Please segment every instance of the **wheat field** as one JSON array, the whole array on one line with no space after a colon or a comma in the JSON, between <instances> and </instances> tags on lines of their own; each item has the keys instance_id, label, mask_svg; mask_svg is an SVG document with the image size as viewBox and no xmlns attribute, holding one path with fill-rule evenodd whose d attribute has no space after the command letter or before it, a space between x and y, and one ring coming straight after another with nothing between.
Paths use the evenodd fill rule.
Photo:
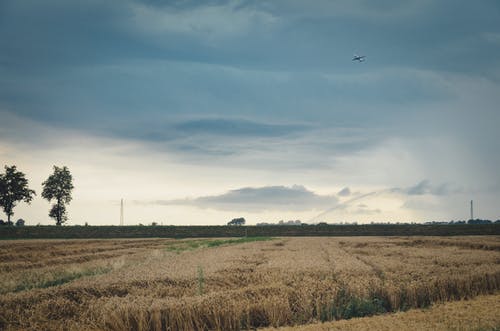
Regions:
<instances>
[{"instance_id":1,"label":"wheat field","mask_svg":"<svg viewBox=\"0 0 500 331\"><path fill-rule=\"evenodd\" d=\"M260 329L263 331L368 331L379 330L390 331L413 330L452 331L459 331L472 330L476 331L485 330L498 330L500 325L500 316L499 312L500 294L493 295L482 295L468 300L464 300L442 303L438 303L429 308L419 309L412 309L407 311L368 317L356 318L331 322L319 323L315 323L301 326Z\"/></svg>"},{"instance_id":2,"label":"wheat field","mask_svg":"<svg viewBox=\"0 0 500 331\"><path fill-rule=\"evenodd\" d=\"M500 236L467 236L463 237L345 237L202 239L177 240L172 239L70 240L21 240L0 242L0 329L13 330L234 330L303 325L375 315L381 318L414 308L427 308L437 303L475 298L479 295L496 294L500 286ZM500 312L500 302L494 300L488 304Z\"/></svg>"}]
</instances>

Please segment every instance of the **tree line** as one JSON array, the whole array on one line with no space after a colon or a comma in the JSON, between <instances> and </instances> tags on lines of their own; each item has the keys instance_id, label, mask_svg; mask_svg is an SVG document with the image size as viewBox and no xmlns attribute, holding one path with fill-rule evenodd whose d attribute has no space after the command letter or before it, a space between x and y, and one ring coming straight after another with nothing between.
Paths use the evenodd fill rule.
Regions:
<instances>
[{"instance_id":1,"label":"tree line","mask_svg":"<svg viewBox=\"0 0 500 331\"><path fill-rule=\"evenodd\" d=\"M53 172L42 184L42 191L41 196L50 202L54 201L49 212L49 216L55 220L57 225L61 225L67 221L68 217L66 206L72 200L71 193L74 187L72 183L73 179L69 169L65 166L61 167L53 166ZM7 224L12 225L11 217L14 215L14 209L19 202L25 202L30 204L34 196L36 196L36 192L29 188L27 180L24 173L20 171L19 172L14 164L13 166L5 166L5 173L0 173L0 205L7 216Z\"/></svg>"}]
</instances>

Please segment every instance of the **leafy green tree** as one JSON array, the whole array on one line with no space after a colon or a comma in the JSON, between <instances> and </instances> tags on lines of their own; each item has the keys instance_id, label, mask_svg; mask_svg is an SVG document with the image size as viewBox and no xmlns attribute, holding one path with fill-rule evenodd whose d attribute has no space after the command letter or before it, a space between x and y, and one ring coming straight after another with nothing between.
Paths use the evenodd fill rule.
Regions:
<instances>
[{"instance_id":1,"label":"leafy green tree","mask_svg":"<svg viewBox=\"0 0 500 331\"><path fill-rule=\"evenodd\" d=\"M240 218L235 218L231 220L231 221L226 224L232 226L233 225L240 226L245 224L246 220L242 217Z\"/></svg>"},{"instance_id":2,"label":"leafy green tree","mask_svg":"<svg viewBox=\"0 0 500 331\"><path fill-rule=\"evenodd\" d=\"M55 200L55 204L53 204L48 215L56 220L56 225L61 225L67 221L67 216L66 205L72 200L71 193L74 187L72 183L72 175L66 166L60 167L54 166L54 173L48 177L48 179L42 183L43 188L42 197L49 201Z\"/></svg>"},{"instance_id":3,"label":"leafy green tree","mask_svg":"<svg viewBox=\"0 0 500 331\"><path fill-rule=\"evenodd\" d=\"M25 177L24 173L17 171L16 166L5 166L5 173L0 175L0 205L7 216L7 224L12 224L11 217L14 213L13 210L18 202L23 201L29 204L32 200L34 195L36 195L35 191L28 188L28 181Z\"/></svg>"},{"instance_id":4,"label":"leafy green tree","mask_svg":"<svg viewBox=\"0 0 500 331\"><path fill-rule=\"evenodd\" d=\"M51 208L48 216L56 220L56 225L60 225L64 223L68 220L66 208L64 204L60 204L56 203L57 204L53 204Z\"/></svg>"}]
</instances>

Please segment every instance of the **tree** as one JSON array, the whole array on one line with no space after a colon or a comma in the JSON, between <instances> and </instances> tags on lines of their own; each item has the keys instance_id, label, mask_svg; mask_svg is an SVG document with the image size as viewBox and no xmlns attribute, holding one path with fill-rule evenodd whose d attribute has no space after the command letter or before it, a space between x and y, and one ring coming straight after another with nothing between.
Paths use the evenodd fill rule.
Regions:
<instances>
[{"instance_id":1,"label":"tree","mask_svg":"<svg viewBox=\"0 0 500 331\"><path fill-rule=\"evenodd\" d=\"M56 220L56 225L61 225L67 221L68 220L66 208L64 204L62 203L57 203L53 205L52 206L49 212L49 216L54 219Z\"/></svg>"},{"instance_id":2,"label":"tree","mask_svg":"<svg viewBox=\"0 0 500 331\"><path fill-rule=\"evenodd\" d=\"M55 204L53 204L48 215L56 220L56 225L61 225L67 221L67 215L66 206L72 199L71 192L74 187L72 183L72 175L66 166L60 167L54 166L54 173L48 177L48 179L42 183L43 188L42 197L50 201L55 200Z\"/></svg>"},{"instance_id":3,"label":"tree","mask_svg":"<svg viewBox=\"0 0 500 331\"><path fill-rule=\"evenodd\" d=\"M15 224L16 226L20 227L25 225L25 221L22 219L18 219Z\"/></svg>"},{"instance_id":4,"label":"tree","mask_svg":"<svg viewBox=\"0 0 500 331\"><path fill-rule=\"evenodd\" d=\"M5 166L5 174L0 174L0 205L7 216L7 224L12 224L11 220L10 220L14 213L13 210L17 203L18 202L23 201L29 204L32 200L34 195L36 195L35 191L28 188L28 181L25 177L24 173L17 171L16 166L10 166L12 167Z\"/></svg>"},{"instance_id":5,"label":"tree","mask_svg":"<svg viewBox=\"0 0 500 331\"><path fill-rule=\"evenodd\" d=\"M241 218L235 218L230 221L227 225L236 225L238 226L243 225L245 224L245 220L242 216Z\"/></svg>"}]
</instances>

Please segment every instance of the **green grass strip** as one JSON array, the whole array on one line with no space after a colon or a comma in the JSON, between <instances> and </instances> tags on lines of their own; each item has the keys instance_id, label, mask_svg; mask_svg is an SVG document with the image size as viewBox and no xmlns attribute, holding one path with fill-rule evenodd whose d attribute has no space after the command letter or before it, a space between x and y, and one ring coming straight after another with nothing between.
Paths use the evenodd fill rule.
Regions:
<instances>
[{"instance_id":1,"label":"green grass strip","mask_svg":"<svg viewBox=\"0 0 500 331\"><path fill-rule=\"evenodd\" d=\"M268 241L276 238L270 237L241 237L243 238L229 239L211 239L193 240L185 241L178 243L174 243L168 244L166 250L178 253L188 250L191 250L203 248L210 248L222 246L227 245L232 245L246 243L251 242L264 241Z\"/></svg>"},{"instance_id":2,"label":"green grass strip","mask_svg":"<svg viewBox=\"0 0 500 331\"><path fill-rule=\"evenodd\" d=\"M103 267L99 268L91 269L86 269L81 271L71 272L63 271L58 273L54 275L52 279L42 280L29 280L27 279L17 285L13 290L13 292L17 292L31 289L36 288L44 288L61 285L83 277L89 276L93 276L106 273L111 271L112 267Z\"/></svg>"}]
</instances>

